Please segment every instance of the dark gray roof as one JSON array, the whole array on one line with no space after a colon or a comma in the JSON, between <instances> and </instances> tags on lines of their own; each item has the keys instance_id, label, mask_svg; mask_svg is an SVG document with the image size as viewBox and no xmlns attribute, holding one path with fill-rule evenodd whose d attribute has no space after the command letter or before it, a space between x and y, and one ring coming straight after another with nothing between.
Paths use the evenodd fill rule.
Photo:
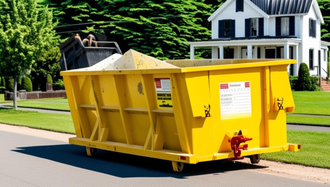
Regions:
<instances>
[{"instance_id":1,"label":"dark gray roof","mask_svg":"<svg viewBox=\"0 0 330 187\"><path fill-rule=\"evenodd\" d=\"M306 13L309 11L313 0L251 0L251 1L266 13L269 15L293 14Z\"/></svg>"}]
</instances>

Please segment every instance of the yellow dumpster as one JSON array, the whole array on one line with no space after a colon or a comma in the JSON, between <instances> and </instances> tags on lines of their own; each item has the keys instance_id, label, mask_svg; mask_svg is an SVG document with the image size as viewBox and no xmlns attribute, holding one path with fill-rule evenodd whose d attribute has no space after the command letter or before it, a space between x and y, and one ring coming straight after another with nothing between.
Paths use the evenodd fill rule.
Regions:
<instances>
[{"instance_id":1,"label":"yellow dumpster","mask_svg":"<svg viewBox=\"0 0 330 187\"><path fill-rule=\"evenodd\" d=\"M85 146L89 156L93 156L95 149L100 149L172 161L173 171L182 171L184 163L191 164L207 161L226 159L232 160L241 159L245 156L250 157L252 163L258 163L260 159L260 154L281 151L297 151L300 146L287 143L286 120L286 112L294 112L294 103L288 78L287 66L296 62L293 60L258 59L208 60L175 60L161 61L130 49L125 55L115 54L91 67L62 72L68 99L76 133L76 137L68 139L71 144Z\"/></svg>"}]
</instances>

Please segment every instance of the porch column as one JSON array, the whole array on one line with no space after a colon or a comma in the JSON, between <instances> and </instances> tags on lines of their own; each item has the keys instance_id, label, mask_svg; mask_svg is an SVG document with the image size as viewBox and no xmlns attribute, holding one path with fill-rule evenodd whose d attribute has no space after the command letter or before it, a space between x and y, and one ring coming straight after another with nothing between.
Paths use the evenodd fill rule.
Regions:
<instances>
[{"instance_id":1,"label":"porch column","mask_svg":"<svg viewBox=\"0 0 330 187\"><path fill-rule=\"evenodd\" d=\"M218 50L218 47L217 46L213 46L212 49L212 59L218 59L219 57L218 52L219 54Z\"/></svg>"},{"instance_id":2,"label":"porch column","mask_svg":"<svg viewBox=\"0 0 330 187\"><path fill-rule=\"evenodd\" d=\"M290 58L289 53L289 44L285 44L284 47L284 59L289 59Z\"/></svg>"},{"instance_id":3,"label":"porch column","mask_svg":"<svg viewBox=\"0 0 330 187\"><path fill-rule=\"evenodd\" d=\"M258 57L258 46L254 46L253 51L252 59L253 57L253 59L257 59Z\"/></svg>"},{"instance_id":4,"label":"porch column","mask_svg":"<svg viewBox=\"0 0 330 187\"><path fill-rule=\"evenodd\" d=\"M247 54L247 59L252 59L252 45L248 45L247 47L247 51L248 55Z\"/></svg>"},{"instance_id":5,"label":"porch column","mask_svg":"<svg viewBox=\"0 0 330 187\"><path fill-rule=\"evenodd\" d=\"M293 58L296 59L297 63L295 64L294 64L293 68L294 66L294 70L293 74L294 76L298 76L298 72L299 66L298 68L299 62L299 58L298 60L299 56L298 53L299 55L299 46L297 45L295 46L294 47L294 51Z\"/></svg>"},{"instance_id":6,"label":"porch column","mask_svg":"<svg viewBox=\"0 0 330 187\"><path fill-rule=\"evenodd\" d=\"M190 45L190 59L194 59L194 55L195 51L194 46Z\"/></svg>"},{"instance_id":7,"label":"porch column","mask_svg":"<svg viewBox=\"0 0 330 187\"><path fill-rule=\"evenodd\" d=\"M219 59L224 59L224 46L219 46Z\"/></svg>"},{"instance_id":8,"label":"porch column","mask_svg":"<svg viewBox=\"0 0 330 187\"><path fill-rule=\"evenodd\" d=\"M289 59L289 45L286 43L284 46L284 59ZM290 72L290 65L287 66L287 71Z\"/></svg>"},{"instance_id":9,"label":"porch column","mask_svg":"<svg viewBox=\"0 0 330 187\"><path fill-rule=\"evenodd\" d=\"M242 58L241 53L241 46L238 46L237 49L238 49L237 52L237 59L241 59Z\"/></svg>"}]
</instances>

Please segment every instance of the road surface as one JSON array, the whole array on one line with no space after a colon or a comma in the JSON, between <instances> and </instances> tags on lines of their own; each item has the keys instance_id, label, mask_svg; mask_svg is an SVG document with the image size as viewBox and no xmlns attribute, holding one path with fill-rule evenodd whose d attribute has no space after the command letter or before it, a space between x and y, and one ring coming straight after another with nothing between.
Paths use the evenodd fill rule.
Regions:
<instances>
[{"instance_id":1,"label":"road surface","mask_svg":"<svg viewBox=\"0 0 330 187\"><path fill-rule=\"evenodd\" d=\"M26 187L43 186L47 187L56 186L99 186L132 186L136 187L143 186L155 186L159 187L164 186L187 186L191 187L212 186L231 186L235 187L240 186L250 187L285 186L310 187L328 186L324 184L309 182L255 172L252 170L257 170L265 167L251 164L215 161L193 165L188 165L182 173L173 173L170 162L159 160L103 151L99 151L96 158L87 157L84 148L79 146L70 145L63 141L61 136L52 138L44 131L37 131L38 136L27 135L12 131L5 131L0 129L0 139L1 143L0 158L0 186L11 186L9 187L22 186ZM26 132L35 130L27 129Z\"/></svg>"}]
</instances>

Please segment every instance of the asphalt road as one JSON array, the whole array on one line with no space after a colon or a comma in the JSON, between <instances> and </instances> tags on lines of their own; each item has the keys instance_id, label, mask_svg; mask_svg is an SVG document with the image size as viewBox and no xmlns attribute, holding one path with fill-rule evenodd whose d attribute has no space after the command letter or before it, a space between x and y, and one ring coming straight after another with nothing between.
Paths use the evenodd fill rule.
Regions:
<instances>
[{"instance_id":1,"label":"asphalt road","mask_svg":"<svg viewBox=\"0 0 330 187\"><path fill-rule=\"evenodd\" d=\"M99 187L104 186L155 186L159 187L164 186L187 186L191 187L220 186L243 186L250 187L285 186L310 187L327 186L323 184L308 182L254 172L253 169L260 168L259 166L249 164L217 161L202 163L195 165L187 165L182 173L173 173L170 162L159 160L128 155L103 151L99 151L96 158L87 157L83 147L68 144L64 142L41 138L33 136L19 134L10 132L0 131L0 140L1 144L0 157L0 186L9 187L22 186L26 187L43 186L47 187L56 186L81 186L95 186Z\"/></svg>"}]
</instances>

